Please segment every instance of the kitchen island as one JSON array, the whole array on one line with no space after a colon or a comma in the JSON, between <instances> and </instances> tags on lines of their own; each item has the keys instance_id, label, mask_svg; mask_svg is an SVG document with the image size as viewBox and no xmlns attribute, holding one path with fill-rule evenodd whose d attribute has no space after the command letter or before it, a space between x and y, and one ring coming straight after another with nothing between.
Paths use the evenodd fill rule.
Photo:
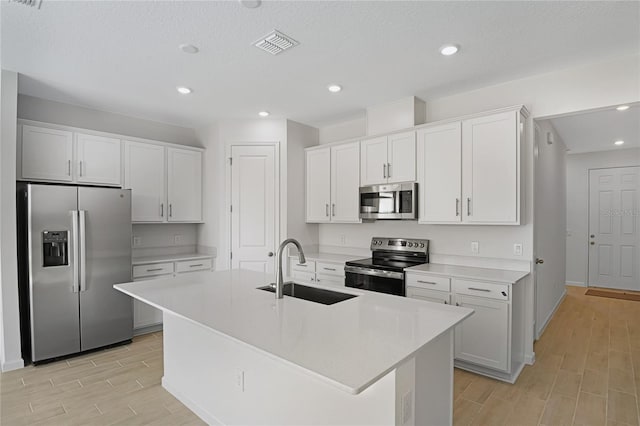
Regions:
<instances>
[{"instance_id":1,"label":"kitchen island","mask_svg":"<svg viewBox=\"0 0 640 426\"><path fill-rule=\"evenodd\" d=\"M209 424L395 424L400 425L451 424L453 396L453 328L471 314L472 310L345 288L339 291L358 296L329 306L287 296L278 300L273 293L257 289L273 280L273 275L241 270L215 272L199 272L173 278L115 285L116 289L163 311L164 331L164 387Z\"/></svg>"}]
</instances>

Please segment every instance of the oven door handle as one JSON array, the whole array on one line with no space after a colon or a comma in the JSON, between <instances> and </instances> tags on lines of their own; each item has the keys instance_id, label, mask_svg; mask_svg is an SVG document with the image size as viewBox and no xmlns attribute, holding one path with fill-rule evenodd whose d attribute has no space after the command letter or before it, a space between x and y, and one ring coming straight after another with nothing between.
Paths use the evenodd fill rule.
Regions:
<instances>
[{"instance_id":1,"label":"oven door handle","mask_svg":"<svg viewBox=\"0 0 640 426\"><path fill-rule=\"evenodd\" d=\"M364 268L349 266L345 266L345 273L351 273L360 274L372 276L382 277L386 278L404 280L404 272L385 271L373 269Z\"/></svg>"}]
</instances>

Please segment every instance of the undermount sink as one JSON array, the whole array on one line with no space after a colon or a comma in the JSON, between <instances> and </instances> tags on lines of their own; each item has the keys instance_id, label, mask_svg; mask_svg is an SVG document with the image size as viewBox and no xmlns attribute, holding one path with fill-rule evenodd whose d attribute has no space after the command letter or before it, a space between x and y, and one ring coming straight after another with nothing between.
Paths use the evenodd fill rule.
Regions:
<instances>
[{"instance_id":1,"label":"undermount sink","mask_svg":"<svg viewBox=\"0 0 640 426\"><path fill-rule=\"evenodd\" d=\"M299 284L295 284L291 282L284 283L283 290L284 295L327 305L338 303L358 296L356 295L350 294L312 287ZM268 286L258 287L258 289L275 293L275 285L266 285Z\"/></svg>"}]
</instances>

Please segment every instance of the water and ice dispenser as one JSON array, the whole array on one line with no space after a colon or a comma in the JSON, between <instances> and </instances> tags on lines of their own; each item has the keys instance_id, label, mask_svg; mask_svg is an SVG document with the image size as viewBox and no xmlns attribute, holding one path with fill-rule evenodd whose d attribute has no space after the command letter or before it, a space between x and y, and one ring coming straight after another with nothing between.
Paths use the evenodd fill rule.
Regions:
<instances>
[{"instance_id":1,"label":"water and ice dispenser","mask_svg":"<svg viewBox=\"0 0 640 426\"><path fill-rule=\"evenodd\" d=\"M68 231L46 231L42 231L43 261L43 267L60 266L68 265Z\"/></svg>"}]
</instances>

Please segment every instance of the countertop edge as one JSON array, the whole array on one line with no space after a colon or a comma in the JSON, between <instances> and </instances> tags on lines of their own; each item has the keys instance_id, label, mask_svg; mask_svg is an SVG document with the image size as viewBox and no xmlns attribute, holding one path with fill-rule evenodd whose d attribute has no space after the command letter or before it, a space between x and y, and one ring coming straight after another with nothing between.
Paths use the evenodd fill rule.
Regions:
<instances>
[{"instance_id":1,"label":"countertop edge","mask_svg":"<svg viewBox=\"0 0 640 426\"><path fill-rule=\"evenodd\" d=\"M190 254L184 255L182 254L170 255L150 256L146 257L132 258L132 266L151 264L170 262L185 261L191 260L208 259L214 259L216 256L209 254Z\"/></svg>"},{"instance_id":2,"label":"countertop edge","mask_svg":"<svg viewBox=\"0 0 640 426\"><path fill-rule=\"evenodd\" d=\"M482 275L478 275L453 271L453 272L422 270L423 265L419 265L413 267L405 268L405 272L408 272L427 275L435 275L439 276L457 278L477 280L485 281L508 284L515 284L530 274L530 272L524 271L518 271L506 270L491 268L469 267L462 267L465 268L474 268L479 270L496 271L507 272L512 273L519 277L512 279L508 279L501 277L483 277ZM445 265L452 268L460 267L455 265Z\"/></svg>"}]
</instances>

